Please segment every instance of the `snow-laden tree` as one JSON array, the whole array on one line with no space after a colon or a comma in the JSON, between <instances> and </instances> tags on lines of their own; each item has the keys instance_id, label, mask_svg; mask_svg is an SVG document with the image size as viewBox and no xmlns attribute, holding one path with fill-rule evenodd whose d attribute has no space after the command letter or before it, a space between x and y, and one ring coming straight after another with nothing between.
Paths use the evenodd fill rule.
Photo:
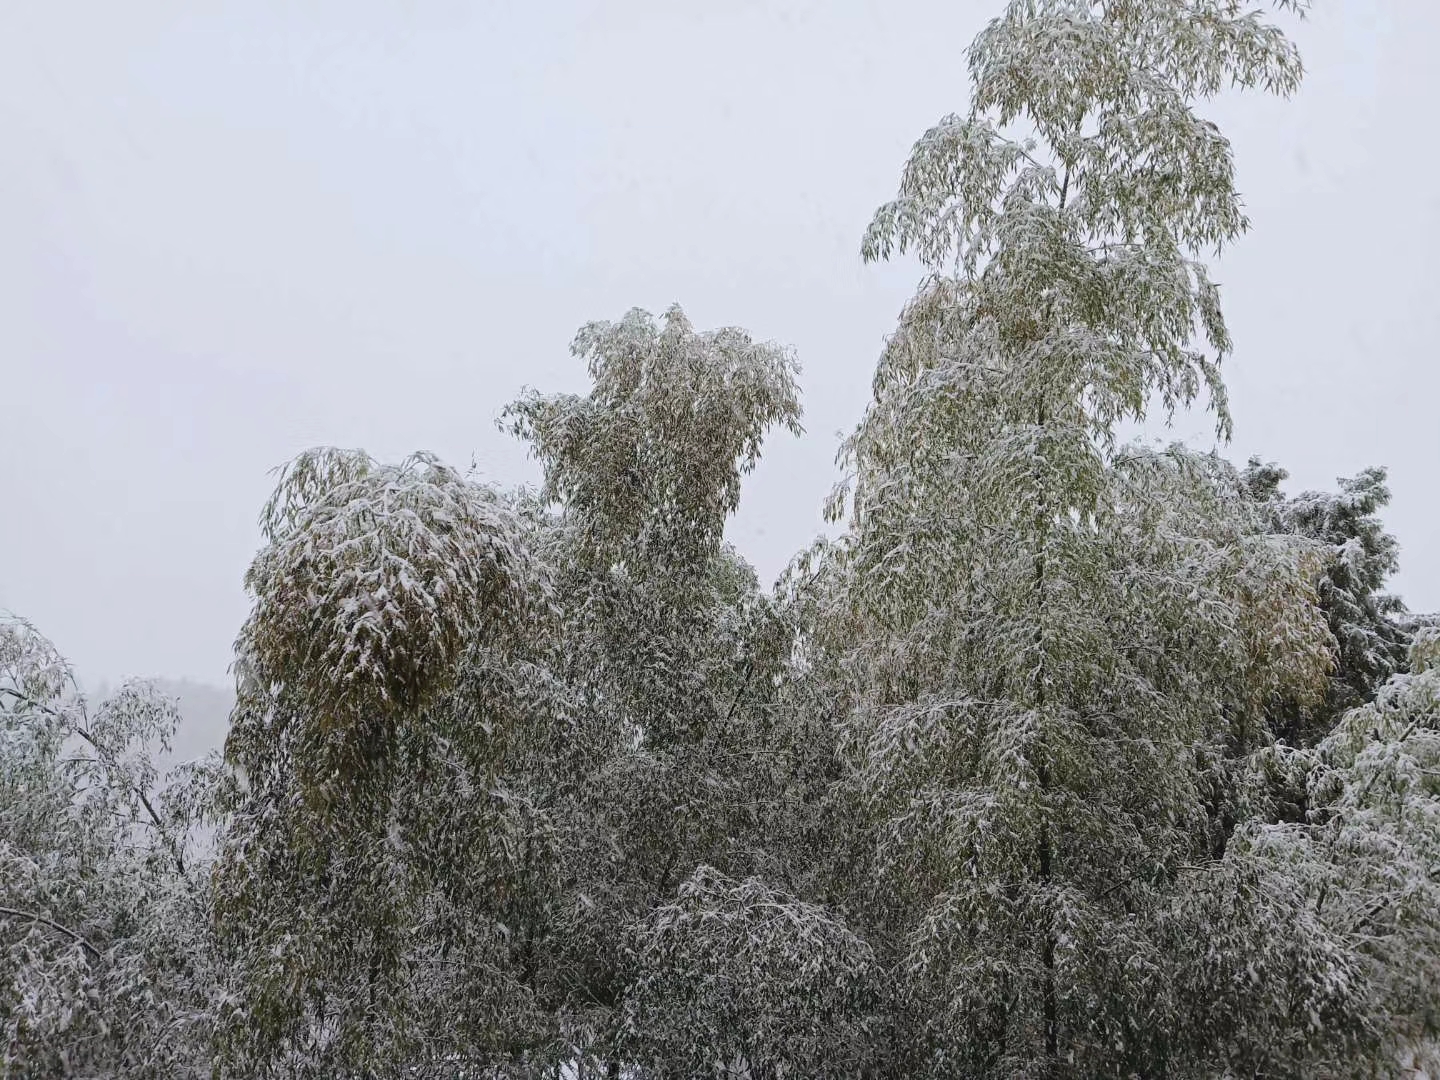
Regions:
<instances>
[{"instance_id":1,"label":"snow-laden tree","mask_svg":"<svg viewBox=\"0 0 1440 1080\"><path fill-rule=\"evenodd\" d=\"M1230 340L1203 257L1245 230L1228 143L1196 105L1231 85L1290 93L1302 73L1294 47L1264 13L1235 0L1011 0L970 47L971 105L923 136L863 241L867 259L915 253L929 272L880 357L871 404L841 455L851 473L830 504L849 530L800 554L772 593L723 535L768 433L800 429L795 360L735 328L697 333L679 309L586 325L573 344L592 377L588 394L525 395L505 417L544 467L539 490L501 494L421 454L387 466L358 451L311 450L282 470L247 583L255 602L236 645L237 700L222 771L201 766L164 794L139 745L163 738L174 715L136 686L91 709L49 644L20 622L0 625L0 1004L6 1075L191 1075L208 1067L233 1077L607 1076L1340 1077L1391 1075L1435 1046L1440 978L1440 632L1382 593L1396 550L1375 515L1387 498L1381 471L1287 501L1274 466L1237 470L1212 453L1119 445L1119 425L1206 402L1229 434L1220 364ZM191 844L194 823L228 813L214 873Z\"/></svg>"},{"instance_id":2,"label":"snow-laden tree","mask_svg":"<svg viewBox=\"0 0 1440 1080\"><path fill-rule=\"evenodd\" d=\"M607 681L615 706L653 748L693 737L719 707L706 688L700 654L709 643L704 610L718 564L729 559L722 550L725 521L738 505L742 477L757 463L764 435L778 424L800 433L795 361L781 348L756 342L736 327L696 333L679 307L671 307L660 323L637 309L618 322L589 324L577 335L572 351L587 361L593 385L589 395L527 395L509 409L514 431L529 442L546 471L542 497L562 507L569 577L599 617L592 620L597 641L584 660L606 665L594 675Z\"/></svg>"},{"instance_id":3,"label":"snow-laden tree","mask_svg":"<svg viewBox=\"0 0 1440 1080\"><path fill-rule=\"evenodd\" d=\"M1116 425L1208 398L1223 436L1231 426L1218 365L1230 346L1216 288L1200 258L1245 230L1228 142L1195 105L1229 85L1291 92L1302 73L1293 45L1259 12L1234 0L1013 0L970 47L971 109L942 121L914 146L896 200L879 209L863 243L867 259L913 251L931 270L880 357L872 402L845 451L853 475L833 506L852 515L846 551L857 688L848 749L859 808L873 821L875 908L900 912L896 961L908 981L895 1008L914 1019L908 1072L984 1076L1205 1075L1270 1067L1266 1042L1284 1034L1287 1063L1348 1050L1349 1026L1308 1020L1352 1015L1346 957L1323 926L1297 925L1271 893L1232 891L1227 906L1198 904L1195 880L1227 866L1229 834L1242 819L1266 812L1263 785L1244 783L1236 763L1267 742L1266 707L1279 696L1312 703L1322 691L1333 645L1313 589L1319 561L1313 544L1271 533L1236 471L1205 455L1118 448ZM1285 993L1200 1007L1173 962L1174 942L1210 938L1269 955L1286 977Z\"/></svg>"},{"instance_id":4,"label":"snow-laden tree","mask_svg":"<svg viewBox=\"0 0 1440 1080\"><path fill-rule=\"evenodd\" d=\"M262 691L283 686L303 717L301 765L313 772L313 794L325 796L344 781L379 776L399 718L419 712L454 684L469 651L508 637L535 609L535 577L512 514L495 491L470 482L428 455L417 453L397 466L381 466L362 452L325 448L304 453L286 467L260 519L266 542L245 577L256 603L236 648L245 682Z\"/></svg>"},{"instance_id":5,"label":"snow-laden tree","mask_svg":"<svg viewBox=\"0 0 1440 1080\"><path fill-rule=\"evenodd\" d=\"M578 334L573 350L588 362L593 385L588 395L526 396L509 410L513 429L530 442L546 473L541 497L554 508L549 543L563 618L552 660L570 695L567 739L581 754L559 755L569 766L547 786L560 836L562 889L552 938L564 1009L599 1056L617 1060L606 1048L633 980L660 976L630 961L628 947L638 927L702 864L740 875L777 869L764 840L775 820L781 751L765 721L787 658L791 624L759 588L752 569L723 541L726 518L737 507L742 476L757 462L763 437L776 425L799 432L794 360L777 346L757 343L738 328L697 333L677 307L659 320L635 310L616 323L593 323Z\"/></svg>"},{"instance_id":6,"label":"snow-laden tree","mask_svg":"<svg viewBox=\"0 0 1440 1080\"><path fill-rule=\"evenodd\" d=\"M881 980L871 948L829 910L777 891L755 878L735 881L704 865L680 885L676 895L654 909L634 934L636 977L625 998L620 1043L625 1058L656 1076L726 1076L756 1080L789 1077L854 1077L868 1074L878 1059L884 1042L874 1027L876 989Z\"/></svg>"},{"instance_id":7,"label":"snow-laden tree","mask_svg":"<svg viewBox=\"0 0 1440 1080\"><path fill-rule=\"evenodd\" d=\"M1351 711L1319 748L1322 767L1313 777L1323 823L1313 839L1323 844L1325 859L1340 880L1333 885L1323 881L1315 906L1358 942L1370 976L1380 992L1374 1023L1403 1050L1429 1046L1431 1072L1440 1072L1440 626L1420 627L1409 648L1409 673L1391 676L1371 703Z\"/></svg>"},{"instance_id":8,"label":"snow-laden tree","mask_svg":"<svg viewBox=\"0 0 1440 1080\"><path fill-rule=\"evenodd\" d=\"M1324 546L1325 562L1319 585L1320 599L1338 647L1337 661L1324 702L1314 710L1282 707L1276 730L1292 743L1310 745L1324 737L1342 713L1371 699L1380 685L1405 666L1408 635L1402 623L1404 608L1399 598L1384 591L1387 578L1398 568L1398 543L1384 528L1377 514L1390 499L1384 468L1369 468L1353 479L1340 478L1338 492L1307 491L1286 499L1279 489L1287 474L1277 466L1252 458L1244 473L1254 496L1270 508L1274 529L1311 538Z\"/></svg>"},{"instance_id":9,"label":"snow-laden tree","mask_svg":"<svg viewBox=\"0 0 1440 1080\"><path fill-rule=\"evenodd\" d=\"M197 1077L210 1075L209 1045L219 972L206 934L208 864L194 828L208 821L225 787L216 762L183 767L163 782L154 769L154 755L165 748L178 720L174 705L145 683L128 683L97 704L81 693L71 668L51 643L25 621L8 616L0 621L0 1076L22 1080L61 1077Z\"/></svg>"},{"instance_id":10,"label":"snow-laden tree","mask_svg":"<svg viewBox=\"0 0 1440 1080\"><path fill-rule=\"evenodd\" d=\"M758 817L752 806L756 703L767 701L785 659L785 628L745 563L723 544L723 527L767 429L798 425L792 359L731 329L697 334L675 308L659 324L641 312L581 330L574 351L588 360L595 387L588 396L525 397L509 415L546 467L542 491L503 498L421 455L391 468L357 452L313 451L286 468L262 518L267 541L246 578L256 603L238 644L239 697L226 752L245 786L218 868L218 929L234 985L221 1034L222 1062L241 1075L367 1074L464 1062L536 1070L578 1053L618 1063L609 1049L632 969L626 947L645 918L700 864L754 868Z\"/></svg>"},{"instance_id":11,"label":"snow-laden tree","mask_svg":"<svg viewBox=\"0 0 1440 1080\"><path fill-rule=\"evenodd\" d=\"M549 829L528 798L505 784L504 761L548 695L546 676L530 661L532 639L549 625L548 580L532 555L528 524L507 499L423 455L386 467L357 452L308 452L287 468L262 518L267 542L246 576L255 604L237 647L237 702L226 750L243 788L217 867L216 929L231 981L218 1045L225 1070L240 1076L370 1076L454 1060L511 1061L549 1044L549 1023L528 985L528 914L542 904Z\"/></svg>"},{"instance_id":12,"label":"snow-laden tree","mask_svg":"<svg viewBox=\"0 0 1440 1080\"><path fill-rule=\"evenodd\" d=\"M1313 752L1277 749L1307 781L1310 810L1301 821L1247 824L1235 837L1236 868L1278 893L1292 923L1314 927L1333 942L1345 961L1336 970L1348 985L1334 987L1356 1003L1348 1022L1358 1025L1357 1037L1380 1051L1369 1063L1342 1056L1305 1061L1305 1075L1337 1078L1364 1075L1431 1075L1440 1070L1440 888L1440 630L1422 626L1409 647L1408 672L1394 675L1381 686L1373 701L1349 711ZM1293 995L1284 967L1253 980ZM1284 1044L1277 1040L1265 1051L1283 1062ZM1334 1017L1309 1017L1310 1024L1333 1022Z\"/></svg>"}]
</instances>

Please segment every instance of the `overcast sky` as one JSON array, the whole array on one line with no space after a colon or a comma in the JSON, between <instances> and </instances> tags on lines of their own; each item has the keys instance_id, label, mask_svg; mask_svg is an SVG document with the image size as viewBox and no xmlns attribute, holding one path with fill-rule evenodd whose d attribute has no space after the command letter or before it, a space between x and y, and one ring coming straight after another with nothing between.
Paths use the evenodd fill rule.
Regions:
<instances>
[{"instance_id":1,"label":"overcast sky","mask_svg":"<svg viewBox=\"0 0 1440 1080\"><path fill-rule=\"evenodd\" d=\"M929 125L967 100L961 50L1001 0L483 2L479 0L173 0L8 0L0 19L0 606L33 619L94 680L151 673L224 683L270 469L312 444L360 445L385 458L423 447L505 484L535 478L534 467L494 421L520 388L583 389L583 370L567 347L580 323L680 301L699 328L734 323L799 352L809 435L773 439L731 534L767 580L819 530L838 432L858 419L881 342L918 277L916 266L862 267L857 245L872 209L892 194L908 146ZM1439 6L1430 0L1320 0L1298 35L1311 75L1296 100L1228 99L1208 110L1234 142L1253 230L1217 270L1238 348L1227 369L1237 424L1232 456L1261 453L1291 468L1290 490L1327 485L1374 462L1390 466L1394 500L1386 518L1404 547L1398 587L1413 609L1440 609L1440 277ZM1208 445L1203 417L1176 424Z\"/></svg>"}]
</instances>

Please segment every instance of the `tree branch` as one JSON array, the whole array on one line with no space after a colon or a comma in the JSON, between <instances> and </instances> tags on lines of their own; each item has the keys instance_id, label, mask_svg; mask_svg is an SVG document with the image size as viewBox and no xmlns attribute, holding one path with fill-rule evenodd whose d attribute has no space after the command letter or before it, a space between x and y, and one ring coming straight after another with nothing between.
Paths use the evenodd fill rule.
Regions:
<instances>
[{"instance_id":1,"label":"tree branch","mask_svg":"<svg viewBox=\"0 0 1440 1080\"><path fill-rule=\"evenodd\" d=\"M136 795L165 846L169 850L182 877L185 873L185 866L182 853L149 800L145 791L140 785L125 780L124 785ZM102 747L86 729L77 725L74 731L95 749L109 768L123 777L123 773L113 755L106 748Z\"/></svg>"},{"instance_id":2,"label":"tree branch","mask_svg":"<svg viewBox=\"0 0 1440 1080\"><path fill-rule=\"evenodd\" d=\"M71 723L73 731L94 749L100 757L100 761L110 773L121 776L123 785L136 795L154 827L172 856L179 872L183 877L186 870L182 852L166 829L160 817L150 801L144 789L126 779L113 754L99 743L83 725L74 723L53 707L38 700L13 687L0 687L0 692L65 723ZM88 724L88 715L84 719Z\"/></svg>"},{"instance_id":3,"label":"tree branch","mask_svg":"<svg viewBox=\"0 0 1440 1080\"><path fill-rule=\"evenodd\" d=\"M78 943L96 959L100 959L102 954L89 940L79 933L40 914L6 907L0 907L0 915L6 915L36 923L42 924L67 936Z\"/></svg>"}]
</instances>

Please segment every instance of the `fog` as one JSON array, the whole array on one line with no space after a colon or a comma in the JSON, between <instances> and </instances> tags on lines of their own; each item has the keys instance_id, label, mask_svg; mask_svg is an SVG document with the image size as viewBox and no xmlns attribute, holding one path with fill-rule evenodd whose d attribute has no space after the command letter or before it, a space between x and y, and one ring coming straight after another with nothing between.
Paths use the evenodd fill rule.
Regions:
<instances>
[{"instance_id":1,"label":"fog","mask_svg":"<svg viewBox=\"0 0 1440 1080\"><path fill-rule=\"evenodd\" d=\"M771 441L731 534L767 580L819 530L838 434L859 418L880 344L920 273L916 265L861 266L858 240L873 208L892 194L907 147L929 124L966 103L961 47L995 8L991 3L457 3L86 3L8 4L0 18L0 229L0 388L0 606L30 617L93 680L144 673L224 685L270 469L312 444L359 445L384 458L426 448L504 484L535 480L536 469L495 418L521 388L580 389L585 375L567 345L582 322L680 302L699 328L732 323L795 348L802 364L807 437ZM1211 112L1234 142L1253 230L1218 266L1237 347L1226 368L1237 425L1230 456L1261 454L1290 468L1292 493L1378 463L1390 466L1394 500L1385 518L1403 545L1398 588L1412 609L1440 609L1440 425L1436 419L1440 214L1434 110L1440 98L1440 9L1421 0L1365 5L1324 0L1298 35L1311 75L1295 100L1217 101ZM1172 432L1211 442L1207 418L1191 416Z\"/></svg>"}]
</instances>

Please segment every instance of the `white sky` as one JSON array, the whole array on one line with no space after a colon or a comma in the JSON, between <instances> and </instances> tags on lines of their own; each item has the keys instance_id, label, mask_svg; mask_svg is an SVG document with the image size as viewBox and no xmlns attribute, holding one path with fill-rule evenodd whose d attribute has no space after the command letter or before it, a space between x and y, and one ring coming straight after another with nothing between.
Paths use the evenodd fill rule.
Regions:
<instances>
[{"instance_id":1,"label":"white sky","mask_svg":"<svg viewBox=\"0 0 1440 1080\"><path fill-rule=\"evenodd\" d=\"M667 1L305 0L11 1L0 15L0 605L35 620L93 680L154 673L224 683L270 468L316 443L362 446L385 458L424 448L506 484L536 477L534 466L493 421L521 388L582 389L584 373L567 348L580 323L680 301L698 327L733 324L795 347L802 363L808 437L773 440L731 534L767 580L818 531L838 433L859 418L879 346L919 275L915 266L861 267L857 245L873 208L892 194L908 146L929 124L966 103L961 51L1000 0ZM1434 136L1440 93L1440 7L1429 0L1323 0L1298 34L1312 75L1296 100L1230 99L1208 110L1234 142L1254 230L1218 268L1238 349L1227 368L1237 426L1231 457L1258 452L1290 468L1292 492L1387 463L1395 498L1386 519L1404 546L1398 588L1413 609L1440 609L1440 384L1435 343L1440 339L1440 157ZM1185 420L1180 432L1206 432L1204 419Z\"/></svg>"}]
</instances>

